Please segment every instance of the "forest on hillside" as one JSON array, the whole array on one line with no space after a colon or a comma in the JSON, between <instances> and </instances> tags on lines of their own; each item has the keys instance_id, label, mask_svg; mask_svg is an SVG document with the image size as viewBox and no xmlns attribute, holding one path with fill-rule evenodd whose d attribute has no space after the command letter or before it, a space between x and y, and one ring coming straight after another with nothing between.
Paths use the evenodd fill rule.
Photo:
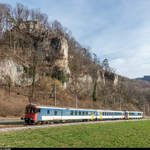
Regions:
<instances>
[{"instance_id":1,"label":"forest on hillside","mask_svg":"<svg viewBox=\"0 0 150 150\"><path fill-rule=\"evenodd\" d=\"M22 82L19 84L14 83L9 75L0 78L0 115L23 115L25 104L29 103L35 103L43 105L56 105L56 99L57 101L57 106L66 107L96 108L103 109L126 110L141 110L148 114L149 114L150 92L150 83L148 82L132 80L120 76L115 73L114 69L110 67L108 59L100 60L96 54L91 53L90 48L84 47L73 37L72 33L57 20L50 22L47 15L43 13L38 9L30 9L22 4L18 3L14 9L9 5L0 3L0 62L11 58L13 61L22 66L23 70L22 78L30 80L32 84L26 84ZM64 57L59 53L59 49L63 46L61 44L62 39L66 39L68 47L68 67L69 71L63 70L56 66L56 61ZM118 76L117 84L114 85L115 76ZM67 88L63 88L65 83L67 84ZM83 80L87 76L87 82ZM10 112L6 111L10 106ZM102 80L106 80L103 84Z\"/></svg>"}]
</instances>

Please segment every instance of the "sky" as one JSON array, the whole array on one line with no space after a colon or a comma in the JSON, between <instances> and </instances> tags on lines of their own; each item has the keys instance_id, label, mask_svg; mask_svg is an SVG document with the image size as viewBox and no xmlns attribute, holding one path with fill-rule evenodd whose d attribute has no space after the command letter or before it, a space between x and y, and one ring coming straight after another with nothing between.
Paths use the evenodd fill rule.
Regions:
<instances>
[{"instance_id":1,"label":"sky","mask_svg":"<svg viewBox=\"0 0 150 150\"><path fill-rule=\"evenodd\" d=\"M13 7L15 7L16 3L21 3L30 8L40 8L41 12L47 14L50 22L56 20L58 20L63 26L67 28L72 32L72 36L84 47L89 47L91 52L96 54L100 60L102 62L105 57L109 60L109 64L115 71L118 74L132 79L133 78L142 77L145 75L150 75L150 0L0 0L0 3L5 3L9 4Z\"/></svg>"}]
</instances>

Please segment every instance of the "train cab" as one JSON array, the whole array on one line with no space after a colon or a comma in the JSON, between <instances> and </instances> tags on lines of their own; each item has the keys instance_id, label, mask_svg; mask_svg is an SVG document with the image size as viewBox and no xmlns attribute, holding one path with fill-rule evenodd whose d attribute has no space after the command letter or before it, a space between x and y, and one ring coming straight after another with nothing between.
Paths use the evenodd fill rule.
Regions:
<instances>
[{"instance_id":1,"label":"train cab","mask_svg":"<svg viewBox=\"0 0 150 150\"><path fill-rule=\"evenodd\" d=\"M25 119L24 117L25 123L29 124L33 124L37 122L38 113L40 110L37 106L33 104L30 104L26 106L25 111Z\"/></svg>"}]
</instances>

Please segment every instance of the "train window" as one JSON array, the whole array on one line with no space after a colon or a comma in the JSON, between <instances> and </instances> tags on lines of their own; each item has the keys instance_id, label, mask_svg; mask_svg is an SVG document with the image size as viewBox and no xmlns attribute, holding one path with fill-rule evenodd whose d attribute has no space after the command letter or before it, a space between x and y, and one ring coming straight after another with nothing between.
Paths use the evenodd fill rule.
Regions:
<instances>
[{"instance_id":1,"label":"train window","mask_svg":"<svg viewBox=\"0 0 150 150\"><path fill-rule=\"evenodd\" d=\"M81 112L79 110L79 115L81 115Z\"/></svg>"},{"instance_id":2,"label":"train window","mask_svg":"<svg viewBox=\"0 0 150 150\"><path fill-rule=\"evenodd\" d=\"M31 107L27 107L29 108L26 108L25 112L26 110L26 113L30 113L31 114L41 112L39 111L40 109L39 108L37 109Z\"/></svg>"},{"instance_id":3,"label":"train window","mask_svg":"<svg viewBox=\"0 0 150 150\"><path fill-rule=\"evenodd\" d=\"M29 108L26 108L26 111L24 112L29 113Z\"/></svg>"},{"instance_id":4,"label":"train window","mask_svg":"<svg viewBox=\"0 0 150 150\"><path fill-rule=\"evenodd\" d=\"M75 111L75 115L77 115L77 111Z\"/></svg>"},{"instance_id":5,"label":"train window","mask_svg":"<svg viewBox=\"0 0 150 150\"><path fill-rule=\"evenodd\" d=\"M102 112L102 115L104 115L104 112Z\"/></svg>"},{"instance_id":6,"label":"train window","mask_svg":"<svg viewBox=\"0 0 150 150\"><path fill-rule=\"evenodd\" d=\"M50 114L50 110L47 110L47 114Z\"/></svg>"},{"instance_id":7,"label":"train window","mask_svg":"<svg viewBox=\"0 0 150 150\"><path fill-rule=\"evenodd\" d=\"M57 111L54 111L54 115L57 115Z\"/></svg>"},{"instance_id":8,"label":"train window","mask_svg":"<svg viewBox=\"0 0 150 150\"><path fill-rule=\"evenodd\" d=\"M86 112L86 115L88 115L88 112Z\"/></svg>"},{"instance_id":9,"label":"train window","mask_svg":"<svg viewBox=\"0 0 150 150\"><path fill-rule=\"evenodd\" d=\"M33 113L33 109L31 107L30 111L31 115Z\"/></svg>"},{"instance_id":10,"label":"train window","mask_svg":"<svg viewBox=\"0 0 150 150\"><path fill-rule=\"evenodd\" d=\"M75 111L73 111L73 115L75 115Z\"/></svg>"},{"instance_id":11,"label":"train window","mask_svg":"<svg viewBox=\"0 0 150 150\"><path fill-rule=\"evenodd\" d=\"M29 111L29 113L32 113L32 108L30 108Z\"/></svg>"},{"instance_id":12,"label":"train window","mask_svg":"<svg viewBox=\"0 0 150 150\"><path fill-rule=\"evenodd\" d=\"M70 115L73 115L73 111L70 111Z\"/></svg>"},{"instance_id":13,"label":"train window","mask_svg":"<svg viewBox=\"0 0 150 150\"><path fill-rule=\"evenodd\" d=\"M36 113L40 113L40 108L37 108L36 111Z\"/></svg>"}]
</instances>

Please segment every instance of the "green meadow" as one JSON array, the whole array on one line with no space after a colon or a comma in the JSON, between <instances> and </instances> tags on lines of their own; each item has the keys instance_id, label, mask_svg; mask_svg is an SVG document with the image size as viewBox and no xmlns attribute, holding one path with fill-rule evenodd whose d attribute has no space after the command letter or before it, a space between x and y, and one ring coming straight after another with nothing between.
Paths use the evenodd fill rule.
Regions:
<instances>
[{"instance_id":1,"label":"green meadow","mask_svg":"<svg viewBox=\"0 0 150 150\"><path fill-rule=\"evenodd\" d=\"M102 123L78 125L73 125L60 127L56 127L40 129L32 129L17 131L5 132L1 132L0 135L0 147L5 148L15 148L13 147L22 148L36 148L41 147L45 148L52 147L59 147L64 148L62 147L71 148L80 148L78 147L85 148L101 148L99 147L106 148L118 148L120 147L124 148L129 147L135 148L150 147L150 121L148 120L145 121L143 120L139 121L129 122L118 122L108 123L110 122Z\"/></svg>"}]
</instances>

